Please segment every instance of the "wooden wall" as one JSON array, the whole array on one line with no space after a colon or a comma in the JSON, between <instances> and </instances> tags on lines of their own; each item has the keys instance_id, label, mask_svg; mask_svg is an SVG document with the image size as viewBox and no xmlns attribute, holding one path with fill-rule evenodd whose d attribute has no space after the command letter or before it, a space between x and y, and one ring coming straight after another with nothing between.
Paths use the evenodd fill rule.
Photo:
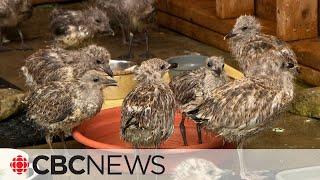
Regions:
<instances>
[{"instance_id":1,"label":"wooden wall","mask_svg":"<svg viewBox=\"0 0 320 180\"><path fill-rule=\"evenodd\" d=\"M255 14L260 17L265 19L272 20L276 21L276 11L277 7L276 6L277 0L255 0Z\"/></svg>"}]
</instances>

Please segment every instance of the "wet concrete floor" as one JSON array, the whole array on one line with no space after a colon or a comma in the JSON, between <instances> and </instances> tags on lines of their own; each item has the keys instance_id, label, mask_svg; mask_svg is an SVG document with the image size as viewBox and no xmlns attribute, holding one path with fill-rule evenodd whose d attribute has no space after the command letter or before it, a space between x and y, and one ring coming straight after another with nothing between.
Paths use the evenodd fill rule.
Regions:
<instances>
[{"instance_id":1,"label":"wet concrete floor","mask_svg":"<svg viewBox=\"0 0 320 180\"><path fill-rule=\"evenodd\" d=\"M313 119L297 116L289 113L285 113L280 116L275 124L252 139L246 146L246 148L320 148L320 121ZM0 53L0 77L10 82L25 91L24 81L20 69L23 64L25 59L36 50L47 46L51 40L49 30L48 13L56 6L52 5L43 5L35 8L33 17L24 23L22 29L27 39L26 43L34 49L34 51L15 51ZM163 28L155 28L150 35L150 44L152 53L157 57L164 58L195 52L210 56L211 55L225 56L226 62L231 65L236 66L236 65L228 53L204 44ZM111 37L105 37L101 36L92 41L99 45L104 46L110 50L113 59L127 52L127 46L122 44L121 39L121 34ZM142 61L138 55L144 52L145 47L142 43L134 47L135 61ZM82 7L82 4L58 5L65 8L73 8L77 9ZM8 44L9 47L18 47L19 43L16 39ZM77 148L82 147L75 142L69 142L71 147ZM10 34L16 34L14 30L10 30Z\"/></svg>"}]
</instances>

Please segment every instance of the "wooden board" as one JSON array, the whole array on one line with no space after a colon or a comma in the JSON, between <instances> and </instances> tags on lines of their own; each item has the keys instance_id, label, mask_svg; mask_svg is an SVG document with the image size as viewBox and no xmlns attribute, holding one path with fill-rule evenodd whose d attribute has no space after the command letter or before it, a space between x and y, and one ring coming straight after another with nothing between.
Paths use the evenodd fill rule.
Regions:
<instances>
[{"instance_id":1,"label":"wooden board","mask_svg":"<svg viewBox=\"0 0 320 180\"><path fill-rule=\"evenodd\" d=\"M301 74L300 72L299 78L303 80L305 82L312 85L320 86L320 71L313 69L312 68L301 65L300 64L300 68Z\"/></svg>"},{"instance_id":2,"label":"wooden board","mask_svg":"<svg viewBox=\"0 0 320 180\"><path fill-rule=\"evenodd\" d=\"M216 0L216 8L217 16L220 18L224 19L229 18L233 18L237 17L241 15L245 15L254 14L254 0Z\"/></svg>"},{"instance_id":3,"label":"wooden board","mask_svg":"<svg viewBox=\"0 0 320 180\"><path fill-rule=\"evenodd\" d=\"M311 38L316 38L318 35L318 0L277 0L277 35L281 38L286 41L290 41Z\"/></svg>"},{"instance_id":4,"label":"wooden board","mask_svg":"<svg viewBox=\"0 0 320 180\"><path fill-rule=\"evenodd\" d=\"M269 20L276 21L276 8L277 10L276 4L276 0L255 0L255 15L260 17L261 18L267 19Z\"/></svg>"},{"instance_id":5,"label":"wooden board","mask_svg":"<svg viewBox=\"0 0 320 180\"><path fill-rule=\"evenodd\" d=\"M227 42L223 40L223 35L202 26L197 25L180 18L167 14L163 12L159 12L157 19L159 24L176 31L181 33L192 38L226 51L229 51L228 47ZM319 52L320 46L320 42L316 39L311 39L309 40L299 41L291 43L290 44L295 51L298 57L299 63L302 64L301 74L301 78L306 82L313 85L320 85L320 50Z\"/></svg>"},{"instance_id":6,"label":"wooden board","mask_svg":"<svg viewBox=\"0 0 320 180\"><path fill-rule=\"evenodd\" d=\"M157 19L158 24L162 25L171 29L179 32L194 39L204 42L211 45L215 45L216 47L220 49L227 50L228 48L227 42L223 40L224 36L216 32L212 31L208 29L194 24L177 17L172 16L168 14L162 12L158 12Z\"/></svg>"},{"instance_id":7,"label":"wooden board","mask_svg":"<svg viewBox=\"0 0 320 180\"><path fill-rule=\"evenodd\" d=\"M167 8L165 9L159 7L160 10L169 14L175 16L179 17L185 20L203 27L207 28L224 35L228 33L233 27L235 23L236 19L222 19L216 16L215 0L198 0L194 4L195 0L183 0L185 1L177 0L167 0ZM276 34L276 23L269 20L259 19L263 27L263 32L274 35Z\"/></svg>"}]
</instances>

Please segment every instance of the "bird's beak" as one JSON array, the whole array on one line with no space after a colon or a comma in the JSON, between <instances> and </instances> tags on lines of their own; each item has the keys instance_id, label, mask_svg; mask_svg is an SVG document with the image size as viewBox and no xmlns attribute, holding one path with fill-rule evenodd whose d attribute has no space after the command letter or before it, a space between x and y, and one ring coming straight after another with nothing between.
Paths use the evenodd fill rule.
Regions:
<instances>
[{"instance_id":1,"label":"bird's beak","mask_svg":"<svg viewBox=\"0 0 320 180\"><path fill-rule=\"evenodd\" d=\"M106 35L111 36L115 36L115 33L113 29L109 27L105 32Z\"/></svg>"},{"instance_id":2,"label":"bird's beak","mask_svg":"<svg viewBox=\"0 0 320 180\"><path fill-rule=\"evenodd\" d=\"M170 69L174 69L178 67L178 64L176 63L171 63L169 67L167 68Z\"/></svg>"},{"instance_id":3,"label":"bird's beak","mask_svg":"<svg viewBox=\"0 0 320 180\"><path fill-rule=\"evenodd\" d=\"M104 84L107 86L117 86L117 80L116 82L113 78L109 77L108 77Z\"/></svg>"},{"instance_id":4,"label":"bird's beak","mask_svg":"<svg viewBox=\"0 0 320 180\"><path fill-rule=\"evenodd\" d=\"M111 70L110 66L107 66L103 68L103 71L111 77L114 77L113 71Z\"/></svg>"},{"instance_id":5,"label":"bird's beak","mask_svg":"<svg viewBox=\"0 0 320 180\"><path fill-rule=\"evenodd\" d=\"M224 40L229 39L237 35L234 33L232 32L234 31L230 31L224 38Z\"/></svg>"},{"instance_id":6,"label":"bird's beak","mask_svg":"<svg viewBox=\"0 0 320 180\"><path fill-rule=\"evenodd\" d=\"M215 74L217 74L219 77L221 75L222 71L221 69L217 69L213 70Z\"/></svg>"}]
</instances>

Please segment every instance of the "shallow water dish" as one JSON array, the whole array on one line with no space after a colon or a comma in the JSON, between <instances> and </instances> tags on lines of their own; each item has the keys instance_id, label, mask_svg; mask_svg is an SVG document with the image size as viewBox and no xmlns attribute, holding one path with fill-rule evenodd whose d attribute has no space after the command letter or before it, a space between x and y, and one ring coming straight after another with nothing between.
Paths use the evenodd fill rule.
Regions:
<instances>
[{"instance_id":1,"label":"shallow water dish","mask_svg":"<svg viewBox=\"0 0 320 180\"><path fill-rule=\"evenodd\" d=\"M178 65L178 67L174 69L171 69L169 73L171 79L176 76L182 73L193 70L206 65L205 61L208 57L207 56L197 55L185 55L181 56L177 56L169 58L166 60L170 63L177 63ZM224 70L228 76L234 79L240 79L244 77L244 76L241 72L226 64L225 65Z\"/></svg>"},{"instance_id":2,"label":"shallow water dish","mask_svg":"<svg viewBox=\"0 0 320 180\"><path fill-rule=\"evenodd\" d=\"M136 65L136 63L130 61L118 60L111 60L110 62L110 66L112 70L114 73L114 78L117 82L119 86L107 87L104 91L104 97L108 100L115 100L122 99L135 87L136 83L134 80L134 75L132 71L126 71L126 69Z\"/></svg>"},{"instance_id":3,"label":"shallow water dish","mask_svg":"<svg viewBox=\"0 0 320 180\"><path fill-rule=\"evenodd\" d=\"M115 108L103 110L96 116L90 120L87 121L78 127L74 129L73 134L74 139L83 144L88 148L103 149L125 149L132 148L131 145L124 142L120 139L120 107ZM177 113L175 120L175 127L174 134L159 148L172 149L202 149L221 148L223 147L223 143L222 139L213 135L203 134L203 144L197 144L197 136L196 127L194 123L190 121L186 121L186 127L187 135L189 146L183 146L183 142L181 136L179 128L179 124L181 119L181 115ZM229 145L224 147L232 147L228 144Z\"/></svg>"},{"instance_id":4,"label":"shallow water dish","mask_svg":"<svg viewBox=\"0 0 320 180\"><path fill-rule=\"evenodd\" d=\"M208 57L207 56L197 55L184 55L182 56L177 56L169 58L166 60L170 63L177 63L178 65L178 67L174 69L170 70L170 77L173 77L178 75L187 71L190 71L196 69L205 65L205 61Z\"/></svg>"}]
</instances>

